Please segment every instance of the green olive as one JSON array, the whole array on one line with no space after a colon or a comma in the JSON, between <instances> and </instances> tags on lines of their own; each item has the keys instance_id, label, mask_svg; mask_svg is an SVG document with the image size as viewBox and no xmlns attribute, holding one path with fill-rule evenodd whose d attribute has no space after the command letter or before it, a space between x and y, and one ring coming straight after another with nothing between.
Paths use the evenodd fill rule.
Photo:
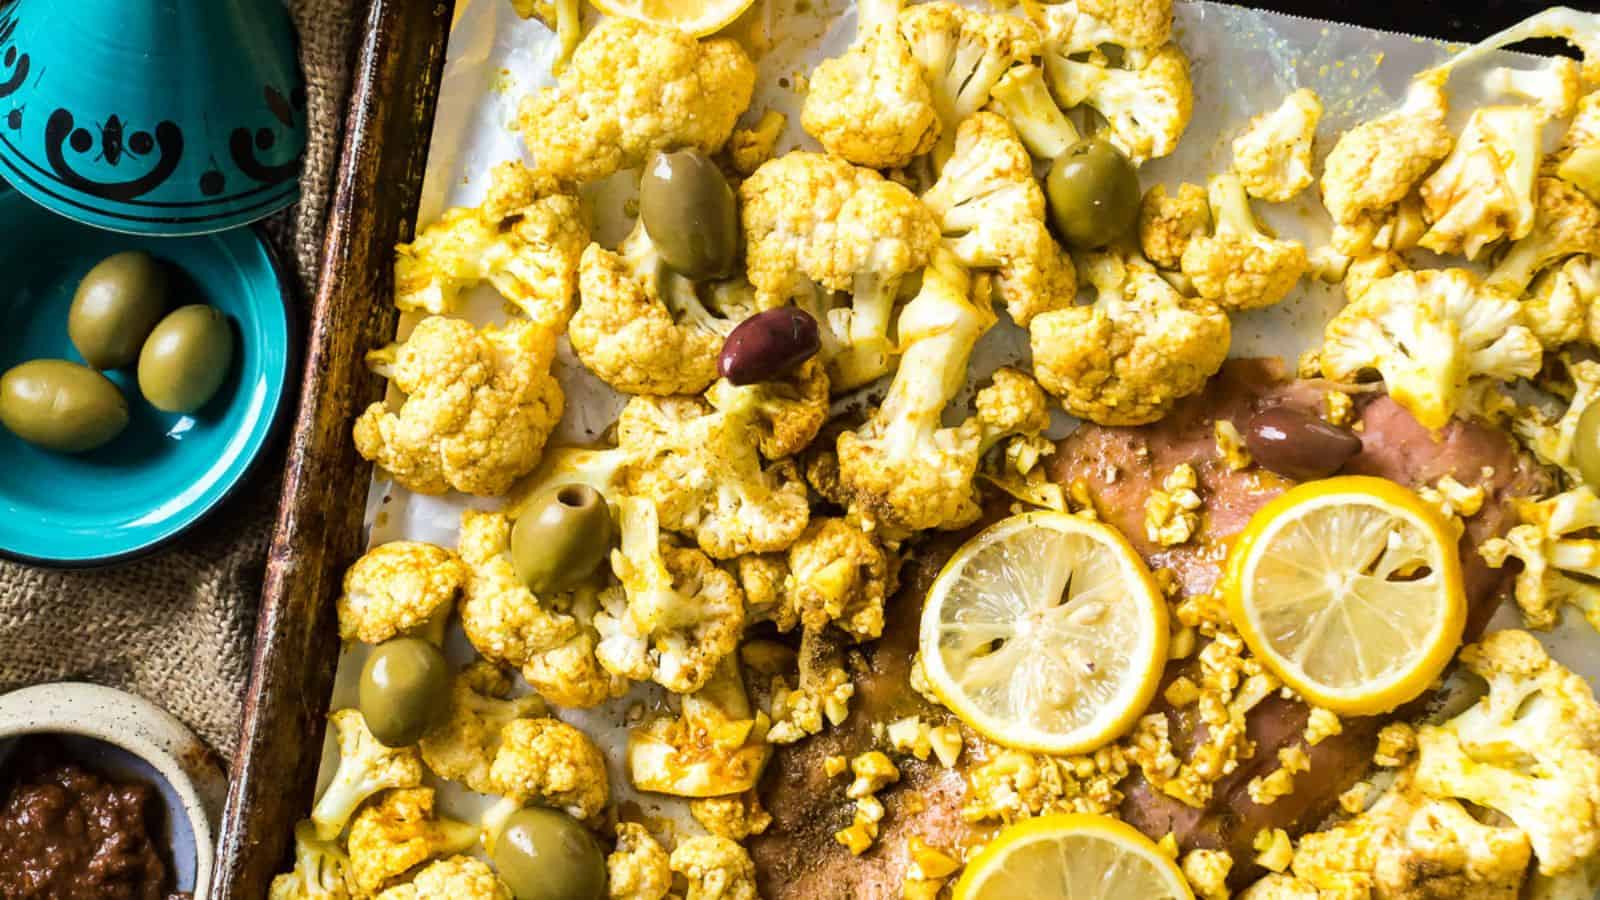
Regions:
<instances>
[{"instance_id":1,"label":"green olive","mask_svg":"<svg viewBox=\"0 0 1600 900\"><path fill-rule=\"evenodd\" d=\"M1600 402L1588 406L1580 416L1576 428L1574 447L1574 454L1577 466L1583 479L1591 488L1600 491Z\"/></svg>"},{"instance_id":2,"label":"green olive","mask_svg":"<svg viewBox=\"0 0 1600 900\"><path fill-rule=\"evenodd\" d=\"M1046 179L1046 190L1053 222L1066 242L1075 247L1092 249L1104 246L1127 232L1135 222L1141 198L1138 175L1130 161L1115 147L1103 140L1092 138L1075 143L1054 161Z\"/></svg>"},{"instance_id":3,"label":"green olive","mask_svg":"<svg viewBox=\"0 0 1600 900\"><path fill-rule=\"evenodd\" d=\"M92 268L79 284L68 314L68 334L72 343L88 364L98 369L118 368L132 364L139 356L140 348L166 310L168 279L166 269L144 252L130 251L108 257Z\"/></svg>"},{"instance_id":4,"label":"green olive","mask_svg":"<svg viewBox=\"0 0 1600 900\"><path fill-rule=\"evenodd\" d=\"M164 317L150 335L140 352L137 372L140 391L155 408L172 413L188 413L199 409L217 392L228 373L234 350L234 335L228 318L216 308L199 304L181 307Z\"/></svg>"},{"instance_id":5,"label":"green olive","mask_svg":"<svg viewBox=\"0 0 1600 900\"><path fill-rule=\"evenodd\" d=\"M639 218L666 265L690 279L705 281L734 275L741 237L736 199L724 175L713 162L697 150L690 149L667 153L655 153L648 161L640 184Z\"/></svg>"},{"instance_id":6,"label":"green olive","mask_svg":"<svg viewBox=\"0 0 1600 900\"><path fill-rule=\"evenodd\" d=\"M587 580L609 556L613 534L613 525L605 499L598 491L586 485L570 484L558 487L541 497L516 519L510 535L511 557L519 577L536 594L569 590Z\"/></svg>"},{"instance_id":7,"label":"green olive","mask_svg":"<svg viewBox=\"0 0 1600 900\"><path fill-rule=\"evenodd\" d=\"M517 900L598 900L606 895L606 873L605 860L597 841L584 826L571 816L556 810L540 808L525 808L513 814L494 843L491 859L498 874Z\"/></svg>"},{"instance_id":8,"label":"green olive","mask_svg":"<svg viewBox=\"0 0 1600 900\"><path fill-rule=\"evenodd\" d=\"M451 681L449 668L440 648L420 638L401 637L387 641L374 648L361 672L358 691L358 705L374 737L385 746L401 747L413 745L430 729L441 722L448 711Z\"/></svg>"},{"instance_id":9,"label":"green olive","mask_svg":"<svg viewBox=\"0 0 1600 900\"><path fill-rule=\"evenodd\" d=\"M23 440L43 448L68 453L84 452L102 446L118 435L129 422L129 408L126 399L116 385L94 369L65 360L34 360L20 364L0 376L0 423Z\"/></svg>"}]
</instances>

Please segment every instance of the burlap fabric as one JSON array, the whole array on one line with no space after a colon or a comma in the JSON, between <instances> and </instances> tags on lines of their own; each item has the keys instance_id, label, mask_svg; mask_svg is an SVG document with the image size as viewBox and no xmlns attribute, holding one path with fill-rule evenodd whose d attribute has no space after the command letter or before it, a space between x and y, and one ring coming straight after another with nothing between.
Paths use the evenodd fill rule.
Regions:
<instances>
[{"instance_id":1,"label":"burlap fabric","mask_svg":"<svg viewBox=\"0 0 1600 900\"><path fill-rule=\"evenodd\" d=\"M61 572L0 563L0 691L67 677L126 688L149 698L187 722L224 757L231 755L249 663L252 634L283 467L281 445L259 464L248 484L199 528L160 555L107 571ZM267 224L267 232L300 282L297 301L305 310L314 281L347 92L351 43L359 0L287 0L299 31L307 84L309 139L299 205Z\"/></svg>"}]
</instances>

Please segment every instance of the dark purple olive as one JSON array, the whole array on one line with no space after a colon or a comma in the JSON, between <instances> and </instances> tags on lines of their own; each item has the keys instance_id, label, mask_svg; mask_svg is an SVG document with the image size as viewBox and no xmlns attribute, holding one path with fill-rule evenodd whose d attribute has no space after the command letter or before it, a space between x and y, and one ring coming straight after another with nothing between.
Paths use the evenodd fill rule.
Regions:
<instances>
[{"instance_id":1,"label":"dark purple olive","mask_svg":"<svg viewBox=\"0 0 1600 900\"><path fill-rule=\"evenodd\" d=\"M718 360L718 373L734 385L746 385L776 379L793 371L820 350L820 335L817 322L805 311L792 307L781 307L753 315L736 326L726 339Z\"/></svg>"},{"instance_id":2,"label":"dark purple olive","mask_svg":"<svg viewBox=\"0 0 1600 900\"><path fill-rule=\"evenodd\" d=\"M1251 416L1245 434L1246 445L1256 462L1265 468L1298 481L1306 481L1331 476L1361 450L1361 440L1349 430L1332 425L1310 414L1278 405Z\"/></svg>"}]
</instances>

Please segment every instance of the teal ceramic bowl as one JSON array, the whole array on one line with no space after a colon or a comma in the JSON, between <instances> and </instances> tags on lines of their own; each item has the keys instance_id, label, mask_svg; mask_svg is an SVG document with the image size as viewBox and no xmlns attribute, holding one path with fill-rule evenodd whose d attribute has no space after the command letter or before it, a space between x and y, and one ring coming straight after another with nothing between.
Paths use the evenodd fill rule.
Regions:
<instances>
[{"instance_id":1,"label":"teal ceramic bowl","mask_svg":"<svg viewBox=\"0 0 1600 900\"><path fill-rule=\"evenodd\" d=\"M13 0L0 8L0 173L17 189L58 214L106 229L169 236L214 232L255 221L289 205L298 197L298 175L305 142L305 99L291 26L283 0Z\"/></svg>"},{"instance_id":2,"label":"teal ceramic bowl","mask_svg":"<svg viewBox=\"0 0 1600 900\"><path fill-rule=\"evenodd\" d=\"M107 372L128 397L131 414L127 428L109 444L82 455L66 455L35 448L0 427L0 555L29 563L71 567L108 565L152 552L201 520L230 496L274 437L289 405L289 373L297 371L296 329L281 268L255 230L242 229L196 238L150 238L99 231L51 214L15 192L0 191L0 223L8 236L0 245L0 268L8 287L0 296L0 372L35 357L82 361L66 335L67 314L78 282L97 261L122 250L144 250L168 266L173 306L205 301L226 313L237 330L233 367L218 394L193 416L158 411L140 396L132 370Z\"/></svg>"}]
</instances>

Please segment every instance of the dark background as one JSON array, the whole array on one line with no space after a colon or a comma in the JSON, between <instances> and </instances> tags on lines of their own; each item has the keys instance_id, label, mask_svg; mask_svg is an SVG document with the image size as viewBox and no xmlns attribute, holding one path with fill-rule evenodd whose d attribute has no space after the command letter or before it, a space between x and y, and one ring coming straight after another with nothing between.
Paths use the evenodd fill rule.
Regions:
<instances>
[{"instance_id":1,"label":"dark background","mask_svg":"<svg viewBox=\"0 0 1600 900\"><path fill-rule=\"evenodd\" d=\"M1531 0L1376 0L1256 0L1249 2L1229 1L1238 5L1315 18L1347 22L1370 27L1456 41L1474 42L1556 3ZM1564 5L1587 11L1600 11L1600 4L1592 0L1568 0Z\"/></svg>"}]
</instances>

